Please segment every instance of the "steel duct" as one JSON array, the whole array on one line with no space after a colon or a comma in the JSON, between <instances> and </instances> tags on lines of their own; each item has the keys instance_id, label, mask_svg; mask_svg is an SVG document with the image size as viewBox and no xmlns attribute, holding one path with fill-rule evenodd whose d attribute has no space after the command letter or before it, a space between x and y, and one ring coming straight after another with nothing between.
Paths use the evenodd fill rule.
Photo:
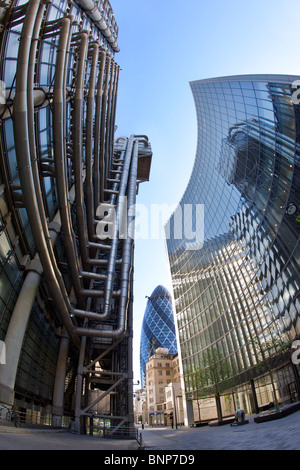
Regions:
<instances>
[{"instance_id":1,"label":"steel duct","mask_svg":"<svg viewBox=\"0 0 300 470\"><path fill-rule=\"evenodd\" d=\"M96 4L91 0L76 0L76 3L80 6L93 22L106 38L115 52L119 52L119 48L116 41L115 37L104 20Z\"/></svg>"}]
</instances>

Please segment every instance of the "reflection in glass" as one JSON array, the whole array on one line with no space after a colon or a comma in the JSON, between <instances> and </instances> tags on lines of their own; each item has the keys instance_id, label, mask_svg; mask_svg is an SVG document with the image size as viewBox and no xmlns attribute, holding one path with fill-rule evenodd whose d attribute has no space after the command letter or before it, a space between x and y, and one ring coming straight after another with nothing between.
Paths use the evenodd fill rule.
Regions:
<instances>
[{"instance_id":1,"label":"reflection in glass","mask_svg":"<svg viewBox=\"0 0 300 470\"><path fill-rule=\"evenodd\" d=\"M300 334L300 313L297 309L299 290L291 288L294 282L300 285L300 268L296 261L300 227L299 218L300 201L299 134L300 121L297 106L292 103L292 82L296 77L269 76L237 77L195 81L191 83L198 119L198 145L194 167L188 186L179 204L205 204L205 241L203 247L196 252L187 249L186 240L176 240L171 227L171 236L167 243L176 309L176 318L181 346L183 367L186 383L191 372L200 363L205 351L215 347L229 361L236 386L263 373L255 367L260 360L260 355L255 348L249 346L253 338L257 339L261 349L276 339L276 348L268 349L265 358L283 350L282 345L289 344ZM297 205L299 211L292 217L286 213L286 208L292 201ZM174 214L168 224L173 225Z\"/></svg>"}]
</instances>

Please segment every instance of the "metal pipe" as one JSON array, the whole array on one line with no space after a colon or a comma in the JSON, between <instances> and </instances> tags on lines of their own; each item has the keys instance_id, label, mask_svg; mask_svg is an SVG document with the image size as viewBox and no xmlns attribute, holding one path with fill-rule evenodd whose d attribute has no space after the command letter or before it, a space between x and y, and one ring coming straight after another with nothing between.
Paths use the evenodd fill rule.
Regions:
<instances>
[{"instance_id":1,"label":"metal pipe","mask_svg":"<svg viewBox=\"0 0 300 470\"><path fill-rule=\"evenodd\" d=\"M40 217L43 228L45 239L47 243L49 253L54 268L56 272L56 276L63 290L64 283L56 264L55 256L53 251L48 229L47 221L45 215L45 210L43 202L41 184L40 185L39 171L37 161L37 155L34 125L34 93L33 86L28 86L27 93L28 119L28 130L30 153L32 173L33 177L37 202L38 204ZM40 4L33 30L28 64L28 84L34 83L34 71L38 40L45 7L44 3Z\"/></svg>"},{"instance_id":2,"label":"metal pipe","mask_svg":"<svg viewBox=\"0 0 300 470\"><path fill-rule=\"evenodd\" d=\"M91 265L96 266L104 266L108 265L108 260L106 259L90 259L89 261ZM116 260L116 265L122 263L122 259L121 259Z\"/></svg>"},{"instance_id":3,"label":"metal pipe","mask_svg":"<svg viewBox=\"0 0 300 470\"><path fill-rule=\"evenodd\" d=\"M58 426L62 426L62 418L64 411L64 399L65 381L67 369L67 363L69 351L69 345L70 341L67 334L62 334L60 341L59 353L57 363L54 386L53 391L53 395L52 424Z\"/></svg>"},{"instance_id":4,"label":"metal pipe","mask_svg":"<svg viewBox=\"0 0 300 470\"><path fill-rule=\"evenodd\" d=\"M115 108L117 88L116 89L118 71L118 67L116 63L114 63L113 80L110 91L110 97L109 101L110 101L109 111L108 126L108 138L106 142L106 164L108 169L111 167L113 152L114 128L115 120ZM107 172L106 179L109 175Z\"/></svg>"},{"instance_id":5,"label":"metal pipe","mask_svg":"<svg viewBox=\"0 0 300 470\"><path fill-rule=\"evenodd\" d=\"M115 52L120 52L115 37L111 32L107 24L104 20L99 10L95 4L92 0L76 0L76 1L89 17L106 38L109 43Z\"/></svg>"},{"instance_id":6,"label":"metal pipe","mask_svg":"<svg viewBox=\"0 0 300 470\"><path fill-rule=\"evenodd\" d=\"M100 180L99 178L100 183L99 190L100 190L99 197L100 201L104 203L104 194L105 174L104 151L104 147L107 136L105 132L106 117L107 111L107 106L108 84L111 73L111 58L109 57L107 58L106 73L104 89L102 97L101 122L100 129L100 141L99 158Z\"/></svg>"},{"instance_id":7,"label":"metal pipe","mask_svg":"<svg viewBox=\"0 0 300 470\"><path fill-rule=\"evenodd\" d=\"M113 95L113 106L112 121L111 126L112 124L112 128L111 137L112 135L109 153L112 159L113 154L114 140L114 129L116 113L117 96L119 79L119 71L120 67L116 64L115 63L116 70L116 74L115 87ZM109 162L109 169L111 166L111 159Z\"/></svg>"},{"instance_id":8,"label":"metal pipe","mask_svg":"<svg viewBox=\"0 0 300 470\"><path fill-rule=\"evenodd\" d=\"M94 153L93 174L94 201L94 217L97 210L99 203L99 199L100 191L99 187L100 183L99 178L100 178L99 171L99 157L100 149L99 151L100 139L101 116L102 100L102 93L104 73L105 66L106 60L106 52L102 49L100 56L100 62L98 80L97 87L96 104L95 127Z\"/></svg>"},{"instance_id":9,"label":"metal pipe","mask_svg":"<svg viewBox=\"0 0 300 470\"><path fill-rule=\"evenodd\" d=\"M111 246L109 245L102 244L98 243L96 243L89 241L88 244L89 247L97 249L106 250L110 250Z\"/></svg>"},{"instance_id":10,"label":"metal pipe","mask_svg":"<svg viewBox=\"0 0 300 470\"><path fill-rule=\"evenodd\" d=\"M106 280L107 276L104 274L102 274L91 272L82 271L80 274L82 276L90 279L101 280Z\"/></svg>"},{"instance_id":11,"label":"metal pipe","mask_svg":"<svg viewBox=\"0 0 300 470\"><path fill-rule=\"evenodd\" d=\"M75 327L76 334L87 336L102 338L108 338L117 339L124 335L126 331L126 327L128 304L130 300L130 280L132 268L133 256L132 250L133 248L133 240L134 233L133 233L124 240L122 257L123 255L123 260L121 270L121 283L120 296L118 308L118 325L116 329L108 329L102 330L90 328ZM135 206L136 198L137 170L138 164L138 139L134 143L134 144L128 189L128 207ZM98 320L106 317L106 313L102 315L91 312L80 312L79 315L88 318ZM131 214L128 221L134 232L134 215Z\"/></svg>"},{"instance_id":12,"label":"metal pipe","mask_svg":"<svg viewBox=\"0 0 300 470\"><path fill-rule=\"evenodd\" d=\"M87 99L87 107L86 130L86 179L87 221L89 239L92 240L94 236L94 206L92 173L93 159L93 150L92 146L93 132L93 125L95 102L95 93L96 69L99 53L99 45L94 42L92 54L92 60L90 77L89 88Z\"/></svg>"},{"instance_id":13,"label":"metal pipe","mask_svg":"<svg viewBox=\"0 0 300 470\"><path fill-rule=\"evenodd\" d=\"M125 150L122 150L120 154L119 161L122 164L118 166L117 174L116 172L116 178L113 183L112 189L110 190L105 190L106 193L111 195L110 196L109 204L105 204L105 208L108 207L106 219L110 217L112 211L115 211L116 207L117 194L118 196L119 194L119 188L120 184L123 165L125 154ZM103 220L99 219L99 221L97 221L98 227L102 222L104 225L111 224L111 225L115 222L107 222L107 220Z\"/></svg>"},{"instance_id":14,"label":"metal pipe","mask_svg":"<svg viewBox=\"0 0 300 470\"><path fill-rule=\"evenodd\" d=\"M14 111L14 126L16 151L22 190L30 224L46 278L50 293L61 316L63 322L72 340L78 345L78 339L75 335L93 336L118 339L126 332L126 323L129 298L132 257L133 238L129 237L123 242L122 260L117 260L117 253L120 229L120 217L123 211L126 188L130 205L135 203L137 177L138 141L131 136L126 149L123 172L121 176L117 209L116 238L113 240L109 255L107 275L80 271L70 224L68 233L66 246L74 263L76 276L80 273L89 278L101 280L106 280L105 299L105 311L103 315L85 311L84 315L78 308L77 314L101 321L109 317L111 300L113 296L120 296L118 310L118 325L116 329L104 330L74 327L69 314L74 312L65 289L59 281L59 272L55 260L49 252L49 248L47 244L44 220L41 220L41 212L36 194L36 187L30 153L28 122L28 99L26 92L30 86L26 71L29 61L32 32L40 1L32 0L28 7L22 31L17 65L16 84L16 93ZM71 222L66 194L66 170L64 137L65 113L64 106L65 100L66 52L70 37L71 24L69 18L63 18L62 23L62 30L57 54L56 81L54 90L56 110L54 116L54 132L58 140L54 138L55 154L55 161L61 171L56 173L62 175L56 186L64 189L64 197L62 190L60 199L61 205L60 211L62 219L67 225ZM79 65L78 78L76 89L78 93L74 102L75 108L74 114L75 120L74 136L75 142L81 144L82 132L81 122L83 105L83 73L87 48L87 35L84 33ZM75 197L83 209L83 200L81 174L82 165L80 149L76 148L74 162L76 169L76 186ZM114 274L118 262L122 262L121 271L121 291L113 291ZM77 295L82 294L90 297L104 294L101 290L86 291L81 288L81 284L77 284ZM105 266L105 260L91 260L94 266ZM78 218L78 224L85 220L83 210ZM81 247L86 246L81 236ZM107 71L109 75L109 66Z\"/></svg>"},{"instance_id":15,"label":"metal pipe","mask_svg":"<svg viewBox=\"0 0 300 470\"><path fill-rule=\"evenodd\" d=\"M56 174L58 201L61 216L63 236L66 256L70 270L70 274L75 295L79 306L84 309L85 303L83 298L80 293L82 286L79 276L80 264L77 254L76 242L73 230L70 211L68 197L67 166L66 157L65 134L65 117L66 89L66 70L67 64L66 57L70 42L71 34L72 17L66 17L61 20L61 27L60 31L57 51L56 68L53 95L53 141L54 159Z\"/></svg>"},{"instance_id":16,"label":"metal pipe","mask_svg":"<svg viewBox=\"0 0 300 470\"><path fill-rule=\"evenodd\" d=\"M121 274L121 291L118 309L119 309L118 328L112 332L112 336L116 338L124 334L126 330L126 324L128 305L130 298L130 279L133 261L134 222L135 215L131 213L128 217L128 225L133 231L132 233L128 233L123 246ZM135 140L134 145L128 189L127 198L128 196L128 208L135 207L136 199L137 170L138 166L138 140Z\"/></svg>"},{"instance_id":17,"label":"metal pipe","mask_svg":"<svg viewBox=\"0 0 300 470\"><path fill-rule=\"evenodd\" d=\"M119 165L117 170L115 182L112 187L112 191L110 199L110 203L115 209L116 199L116 193L117 195L119 191L118 190L120 184L122 171L122 165ZM124 162L125 154L125 150L120 152L120 160L123 164Z\"/></svg>"},{"instance_id":18,"label":"metal pipe","mask_svg":"<svg viewBox=\"0 0 300 470\"><path fill-rule=\"evenodd\" d=\"M112 240L112 244L109 256L107 275L106 290L104 304L104 313L107 317L110 313L111 297L112 288L114 280L115 266L117 255L118 242L120 230L120 220L124 210L125 198L127 184L131 160L132 157L133 141L134 136L132 135L128 141L125 155L123 171L121 177L118 202L116 210L114 238Z\"/></svg>"},{"instance_id":19,"label":"metal pipe","mask_svg":"<svg viewBox=\"0 0 300 470\"><path fill-rule=\"evenodd\" d=\"M6 101L5 103L1 104L0 105L0 114L1 120L5 119L10 118L13 113L13 106L14 92L10 92L10 90L3 90L3 94L4 92L6 100L10 96L10 102ZM41 107L47 103L48 105L47 96L47 90L44 88L41 88L37 89L33 89L31 90L33 94L34 108L36 108Z\"/></svg>"},{"instance_id":20,"label":"metal pipe","mask_svg":"<svg viewBox=\"0 0 300 470\"><path fill-rule=\"evenodd\" d=\"M76 344L78 341L74 334L74 327L69 315L70 307L66 292L62 292L49 254L42 223L41 221L32 172L30 153L28 129L28 110L27 93L28 87L32 87L32 83L28 83L28 66L33 30L40 3L40 0L32 0L28 4L20 38L20 42L17 62L16 79L16 92L14 104L14 111L13 118L16 154L23 197L30 225L40 259L43 267L49 290L68 332Z\"/></svg>"},{"instance_id":21,"label":"metal pipe","mask_svg":"<svg viewBox=\"0 0 300 470\"><path fill-rule=\"evenodd\" d=\"M40 284L43 273L43 269L37 253L30 264L23 284L14 308L8 327L5 338L7 357L7 361L5 367L1 372L1 386L11 391L10 393L11 399L11 403L13 403L13 391L15 387L15 382L20 355L25 333L30 315ZM49 231L52 246L54 246L58 238L61 227L59 211L50 224ZM72 188L70 194L70 198L74 197ZM51 226L55 226L56 230L51 230Z\"/></svg>"},{"instance_id":22,"label":"metal pipe","mask_svg":"<svg viewBox=\"0 0 300 470\"><path fill-rule=\"evenodd\" d=\"M103 175L104 180L103 183L103 188L105 187L106 181L109 174L108 171L111 165L109 163L110 158L109 157L109 153L111 134L111 125L112 103L112 97L113 85L115 78L115 65L112 59L110 70L110 79L109 88L107 94L107 108L105 124L106 128L105 129L105 142L103 142L104 146L103 151L103 164L104 162Z\"/></svg>"},{"instance_id":23,"label":"metal pipe","mask_svg":"<svg viewBox=\"0 0 300 470\"><path fill-rule=\"evenodd\" d=\"M83 376L82 372L85 356L85 350L87 341L87 337L82 337L81 340L80 352L79 357L78 363L77 384L76 389L77 389L76 393L75 410L75 422L79 432L80 428L81 408L82 396L83 380Z\"/></svg>"},{"instance_id":24,"label":"metal pipe","mask_svg":"<svg viewBox=\"0 0 300 470\"><path fill-rule=\"evenodd\" d=\"M87 289L82 289L83 294L89 297L103 297L105 293L105 290ZM112 292L112 297L119 297L121 293L121 291L119 290ZM76 314L76 312L81 313L79 312L84 313L84 311L80 311L79 309L73 309L73 313ZM97 319L99 320L103 319L103 313L102 316L99 312ZM88 316L86 317L90 316L88 314L86 315L81 315L83 316Z\"/></svg>"},{"instance_id":25,"label":"metal pipe","mask_svg":"<svg viewBox=\"0 0 300 470\"><path fill-rule=\"evenodd\" d=\"M84 32L80 34L80 42L79 55L77 61L77 71L75 83L75 91L73 107L73 127L72 131L73 139L73 160L72 158L75 180L75 197L76 207L77 229L79 241L79 246L81 255L81 259L84 270L88 270L88 255L87 244L88 246L86 219L84 201L82 178L83 178L82 150L83 146L83 103L84 97L83 93L84 81L84 76L88 47L88 34Z\"/></svg>"}]
</instances>

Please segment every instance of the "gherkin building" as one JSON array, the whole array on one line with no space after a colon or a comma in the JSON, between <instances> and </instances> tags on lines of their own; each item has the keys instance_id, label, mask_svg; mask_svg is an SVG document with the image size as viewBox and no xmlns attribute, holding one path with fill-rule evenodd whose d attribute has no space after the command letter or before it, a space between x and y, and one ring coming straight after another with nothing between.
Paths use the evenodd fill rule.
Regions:
<instances>
[{"instance_id":1,"label":"gherkin building","mask_svg":"<svg viewBox=\"0 0 300 470\"><path fill-rule=\"evenodd\" d=\"M168 348L170 354L177 354L177 347L171 294L168 291L164 286L158 285L154 290L148 299L144 315L142 326L140 348L140 361L141 383L143 388L145 385L146 363L149 357L154 353L155 349L159 347Z\"/></svg>"}]
</instances>

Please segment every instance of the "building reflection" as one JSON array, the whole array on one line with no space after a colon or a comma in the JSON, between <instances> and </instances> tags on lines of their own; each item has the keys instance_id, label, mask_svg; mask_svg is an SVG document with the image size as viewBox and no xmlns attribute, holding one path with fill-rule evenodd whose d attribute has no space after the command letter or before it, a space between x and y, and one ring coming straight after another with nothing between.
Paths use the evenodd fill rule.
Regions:
<instances>
[{"instance_id":1,"label":"building reflection","mask_svg":"<svg viewBox=\"0 0 300 470\"><path fill-rule=\"evenodd\" d=\"M267 403L284 403L294 401L299 398L297 366L290 361L292 343L300 335L299 268L299 192L300 184L299 161L299 107L292 102L292 84L296 77L273 76L238 76L191 82L195 102L198 122L198 144L194 167L188 186L179 204L205 204L205 239L201 250L188 250L186 240L175 239L174 213L169 222L170 236L167 243L172 278L183 373L187 400L195 399L195 371L210 369L203 359L212 351L216 350L224 370L230 371L214 382L211 378L200 385L202 399L209 399L217 390L221 391L223 415L230 414L236 405L252 413ZM230 399L233 404L226 410L225 401Z\"/></svg>"}]
</instances>

